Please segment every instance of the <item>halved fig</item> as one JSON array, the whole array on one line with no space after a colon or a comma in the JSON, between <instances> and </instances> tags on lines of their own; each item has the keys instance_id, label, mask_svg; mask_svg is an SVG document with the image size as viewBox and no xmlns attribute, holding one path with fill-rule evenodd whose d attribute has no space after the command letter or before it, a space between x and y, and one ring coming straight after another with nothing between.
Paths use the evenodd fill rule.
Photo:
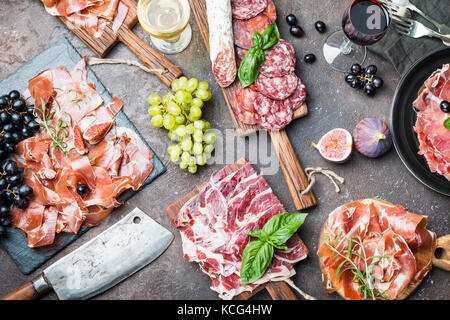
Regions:
<instances>
[{"instance_id":1,"label":"halved fig","mask_svg":"<svg viewBox=\"0 0 450 320\"><path fill-rule=\"evenodd\" d=\"M341 128L337 128L332 130L327 133L321 138L317 144L313 143L313 147L318 149L322 157L329 161L337 163L343 163L347 161L350 157L352 152L352 137L350 133L346 130Z\"/></svg>"},{"instance_id":2,"label":"halved fig","mask_svg":"<svg viewBox=\"0 0 450 320\"><path fill-rule=\"evenodd\" d=\"M114 124L114 120L107 120L109 121L104 121L95 123L88 128L83 134L83 138L90 144L96 144L102 140L109 131L113 125Z\"/></svg>"},{"instance_id":3,"label":"halved fig","mask_svg":"<svg viewBox=\"0 0 450 320\"><path fill-rule=\"evenodd\" d=\"M73 128L73 138L74 146L77 152L81 155L88 153L88 150L83 139L81 131L78 125L76 123Z\"/></svg>"}]
</instances>

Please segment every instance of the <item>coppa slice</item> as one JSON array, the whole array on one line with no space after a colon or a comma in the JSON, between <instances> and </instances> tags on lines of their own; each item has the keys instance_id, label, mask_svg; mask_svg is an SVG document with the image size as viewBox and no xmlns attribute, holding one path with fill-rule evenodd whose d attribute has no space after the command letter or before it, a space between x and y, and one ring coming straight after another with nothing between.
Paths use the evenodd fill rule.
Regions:
<instances>
[{"instance_id":1,"label":"coppa slice","mask_svg":"<svg viewBox=\"0 0 450 320\"><path fill-rule=\"evenodd\" d=\"M252 18L256 16L260 13L265 10L268 5L267 0L231 0L231 3L233 18L238 19L244 19L244 20Z\"/></svg>"},{"instance_id":2,"label":"coppa slice","mask_svg":"<svg viewBox=\"0 0 450 320\"><path fill-rule=\"evenodd\" d=\"M283 76L270 78L260 73L258 77L255 82L255 83L261 93L266 96L272 99L277 100L284 100L291 96L295 91L297 87L298 83L298 77L293 73Z\"/></svg>"},{"instance_id":3,"label":"coppa slice","mask_svg":"<svg viewBox=\"0 0 450 320\"><path fill-rule=\"evenodd\" d=\"M241 122L251 125L257 124L256 116L254 108L255 101L258 95L258 93L253 90L249 88L242 88L239 82L238 84L233 92L232 97L232 106L236 115Z\"/></svg>"},{"instance_id":4,"label":"coppa slice","mask_svg":"<svg viewBox=\"0 0 450 320\"><path fill-rule=\"evenodd\" d=\"M264 52L266 57L265 61L263 65L260 69L260 73L267 77L273 78L274 77L279 77L287 75L293 73L295 70L296 59L294 49L291 44L281 38L276 45L270 49Z\"/></svg>"},{"instance_id":5,"label":"coppa slice","mask_svg":"<svg viewBox=\"0 0 450 320\"><path fill-rule=\"evenodd\" d=\"M248 20L239 20L235 19L233 22L233 26L234 44L239 47L244 49L248 49L252 48L252 38L255 30L262 33L271 22L269 18L266 15L260 14L255 17Z\"/></svg>"}]
</instances>

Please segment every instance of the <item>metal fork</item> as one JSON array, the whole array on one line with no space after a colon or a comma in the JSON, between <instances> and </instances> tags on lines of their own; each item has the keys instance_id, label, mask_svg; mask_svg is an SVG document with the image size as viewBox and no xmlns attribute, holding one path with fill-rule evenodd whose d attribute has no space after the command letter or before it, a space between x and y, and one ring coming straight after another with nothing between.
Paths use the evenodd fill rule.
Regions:
<instances>
[{"instance_id":1,"label":"metal fork","mask_svg":"<svg viewBox=\"0 0 450 320\"><path fill-rule=\"evenodd\" d=\"M438 22L426 14L408 0L402 0L395 2L391 0L378 0L390 9L399 16L409 18L407 9L417 13L431 23L438 29L439 33L446 35L450 35L450 27L444 24ZM450 41L444 39L443 41L445 45L450 46Z\"/></svg>"},{"instance_id":2,"label":"metal fork","mask_svg":"<svg viewBox=\"0 0 450 320\"><path fill-rule=\"evenodd\" d=\"M392 17L393 21L394 20L397 31L401 34L414 38L420 38L425 36L430 37L435 37L440 39L445 42L450 42L450 35L444 35L430 29L419 22L408 18L399 16L394 13L393 12Z\"/></svg>"}]
</instances>

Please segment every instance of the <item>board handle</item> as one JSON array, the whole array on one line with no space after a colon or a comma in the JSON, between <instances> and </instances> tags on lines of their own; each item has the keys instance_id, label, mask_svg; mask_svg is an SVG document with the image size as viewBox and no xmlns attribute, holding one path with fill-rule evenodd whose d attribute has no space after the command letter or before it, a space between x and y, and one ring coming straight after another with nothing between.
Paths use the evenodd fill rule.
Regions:
<instances>
[{"instance_id":1,"label":"board handle","mask_svg":"<svg viewBox=\"0 0 450 320\"><path fill-rule=\"evenodd\" d=\"M272 282L268 283L265 287L268 292L274 301L275 300L299 300L299 299L286 282L282 281L278 281L276 282Z\"/></svg>"},{"instance_id":2,"label":"board handle","mask_svg":"<svg viewBox=\"0 0 450 320\"><path fill-rule=\"evenodd\" d=\"M450 233L449 235L443 236L437 239L436 250L441 248L442 252L441 257L437 258L437 257L433 255L432 261L433 265L441 269L448 271L450 271Z\"/></svg>"},{"instance_id":3,"label":"board handle","mask_svg":"<svg viewBox=\"0 0 450 320\"><path fill-rule=\"evenodd\" d=\"M285 130L281 130L279 131L269 131L275 150L279 159L280 165L286 181L296 209L300 210L317 205L317 201L312 191L312 190L304 195L300 195L302 191L308 187L308 180L303 170L297 157L287 134Z\"/></svg>"},{"instance_id":4,"label":"board handle","mask_svg":"<svg viewBox=\"0 0 450 320\"><path fill-rule=\"evenodd\" d=\"M166 72L161 74L156 72L155 75L163 81L166 85L170 87L172 81L182 75L182 71L174 65L167 59L137 36L126 25L122 25L118 32L118 36L119 40L123 43L142 61L151 69L159 69L166 70Z\"/></svg>"}]
</instances>

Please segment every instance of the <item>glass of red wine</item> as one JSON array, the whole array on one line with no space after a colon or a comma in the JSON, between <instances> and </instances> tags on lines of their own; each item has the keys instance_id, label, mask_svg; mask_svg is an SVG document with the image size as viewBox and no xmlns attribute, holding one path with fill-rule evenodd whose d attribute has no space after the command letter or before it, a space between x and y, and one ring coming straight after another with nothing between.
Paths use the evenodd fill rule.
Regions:
<instances>
[{"instance_id":1,"label":"glass of red wine","mask_svg":"<svg viewBox=\"0 0 450 320\"><path fill-rule=\"evenodd\" d=\"M342 21L342 29L331 34L325 42L323 49L324 57L333 69L343 72L348 72L351 66L356 63L363 64L367 54L366 46L374 44L382 38L386 33L390 24L391 20L388 10L379 2L375 0L354 0L344 13Z\"/></svg>"}]
</instances>

